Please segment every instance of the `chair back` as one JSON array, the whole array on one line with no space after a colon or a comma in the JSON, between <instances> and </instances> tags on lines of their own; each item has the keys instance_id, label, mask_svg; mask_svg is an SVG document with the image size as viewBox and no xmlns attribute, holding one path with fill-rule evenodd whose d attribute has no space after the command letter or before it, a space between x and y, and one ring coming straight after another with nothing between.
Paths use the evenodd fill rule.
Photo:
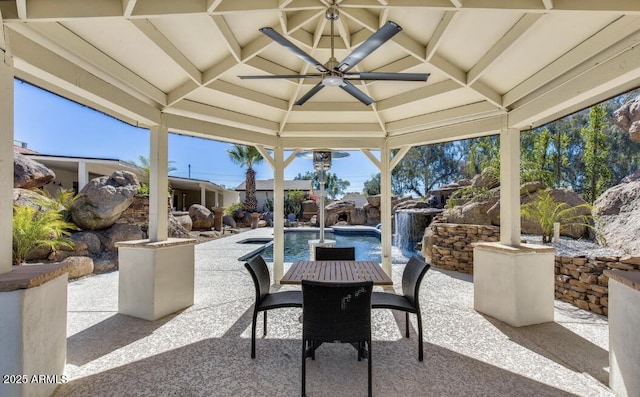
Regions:
<instances>
[{"instance_id":1,"label":"chair back","mask_svg":"<svg viewBox=\"0 0 640 397\"><path fill-rule=\"evenodd\" d=\"M354 342L371 339L371 297L373 285L371 281L362 282L336 283L302 280L303 302L303 339L330 342Z\"/></svg>"},{"instance_id":2,"label":"chair back","mask_svg":"<svg viewBox=\"0 0 640 397\"><path fill-rule=\"evenodd\" d=\"M315 249L315 260L321 261L332 260L355 260L355 247L325 247L317 246Z\"/></svg>"},{"instance_id":3,"label":"chair back","mask_svg":"<svg viewBox=\"0 0 640 397\"><path fill-rule=\"evenodd\" d=\"M264 298L270 291L270 274L266 263L260 255L257 255L249 260L245 265L245 266L251 275L254 282L256 293L256 301L258 302Z\"/></svg>"},{"instance_id":4,"label":"chair back","mask_svg":"<svg viewBox=\"0 0 640 397\"><path fill-rule=\"evenodd\" d=\"M418 257L412 257L408 262L405 267L402 278L402 289L404 295L414 307L418 307L419 291L422 280L427 271L431 266Z\"/></svg>"}]
</instances>

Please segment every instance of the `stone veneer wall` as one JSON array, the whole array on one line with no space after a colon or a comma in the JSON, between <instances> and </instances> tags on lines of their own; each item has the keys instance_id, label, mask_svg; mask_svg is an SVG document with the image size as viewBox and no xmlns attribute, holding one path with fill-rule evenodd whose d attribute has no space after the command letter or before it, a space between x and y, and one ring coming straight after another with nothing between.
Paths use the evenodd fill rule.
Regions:
<instances>
[{"instance_id":1,"label":"stone veneer wall","mask_svg":"<svg viewBox=\"0 0 640 397\"><path fill-rule=\"evenodd\" d=\"M602 273L607 269L640 270L640 257L601 257L589 258L584 256L576 257L561 257L555 256L555 298L571 303L580 308L600 314L608 315L608 277Z\"/></svg>"},{"instance_id":2,"label":"stone veneer wall","mask_svg":"<svg viewBox=\"0 0 640 397\"><path fill-rule=\"evenodd\" d=\"M500 228L495 226L483 225L455 224L441 223L431 223L430 227L433 233L431 237L431 264L439 268L456 271L469 274L473 273L473 247L472 243L481 242L494 242L499 241Z\"/></svg>"},{"instance_id":3,"label":"stone veneer wall","mask_svg":"<svg viewBox=\"0 0 640 397\"><path fill-rule=\"evenodd\" d=\"M600 257L590 258L585 256L571 257L565 257L555 256L555 298L572 304L582 309L604 315L608 315L608 277L602 273L607 269L640 270L640 257ZM431 264L436 267L447 270L452 270L469 274L473 274L473 243L480 242L492 242L499 241L499 226L436 223L429 226L433 234L429 238L431 242Z\"/></svg>"}]
</instances>

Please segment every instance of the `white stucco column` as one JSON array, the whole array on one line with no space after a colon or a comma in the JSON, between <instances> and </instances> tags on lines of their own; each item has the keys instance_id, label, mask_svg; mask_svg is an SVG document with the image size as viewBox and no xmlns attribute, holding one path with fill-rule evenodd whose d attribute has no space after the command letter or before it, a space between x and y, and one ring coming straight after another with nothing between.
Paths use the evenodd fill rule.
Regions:
<instances>
[{"instance_id":1,"label":"white stucco column","mask_svg":"<svg viewBox=\"0 0 640 397\"><path fill-rule=\"evenodd\" d=\"M201 195L200 202L201 205L206 207L206 189L205 187L201 185L200 187L201 191Z\"/></svg>"},{"instance_id":2,"label":"white stucco column","mask_svg":"<svg viewBox=\"0 0 640 397\"><path fill-rule=\"evenodd\" d=\"M84 160L80 160L78 164L78 192L82 190L87 184L89 180L89 173L87 167L86 161Z\"/></svg>"},{"instance_id":3,"label":"white stucco column","mask_svg":"<svg viewBox=\"0 0 640 397\"><path fill-rule=\"evenodd\" d=\"M520 131L517 129L505 128L500 132L500 187L500 242L505 245L516 247L520 246L520 232L521 234L520 215Z\"/></svg>"},{"instance_id":4,"label":"white stucco column","mask_svg":"<svg viewBox=\"0 0 640 397\"><path fill-rule=\"evenodd\" d=\"M380 160L381 182L381 201L380 214L382 227L381 234L382 268L390 277L392 272L391 266L392 264L392 235L391 212L391 153L386 140L381 151Z\"/></svg>"},{"instance_id":5,"label":"white stucco column","mask_svg":"<svg viewBox=\"0 0 640 397\"><path fill-rule=\"evenodd\" d=\"M149 238L151 242L163 241L168 239L168 211L167 207L168 177L168 130L166 125L157 125L150 128L150 159L149 204Z\"/></svg>"},{"instance_id":6,"label":"white stucco column","mask_svg":"<svg viewBox=\"0 0 640 397\"><path fill-rule=\"evenodd\" d=\"M284 274L284 171L285 167L284 160L284 150L280 141L278 138L278 143L273 152L274 189L273 208L274 214L273 225L274 233L273 256L274 260L273 265L273 272L274 282L279 284L280 280Z\"/></svg>"},{"instance_id":7,"label":"white stucco column","mask_svg":"<svg viewBox=\"0 0 640 397\"><path fill-rule=\"evenodd\" d=\"M12 238L13 194L13 164L14 160L13 151L14 127L14 77L12 65L7 64L6 61L0 63L0 219L3 219L0 223L0 274L7 273L12 270ZM0 56L6 57L4 52L0 51Z\"/></svg>"}]
</instances>

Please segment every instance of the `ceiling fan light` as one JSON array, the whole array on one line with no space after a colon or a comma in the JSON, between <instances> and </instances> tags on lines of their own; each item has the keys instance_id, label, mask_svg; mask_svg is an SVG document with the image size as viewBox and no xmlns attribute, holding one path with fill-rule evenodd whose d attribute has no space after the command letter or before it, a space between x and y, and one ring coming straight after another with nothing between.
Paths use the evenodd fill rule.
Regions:
<instances>
[{"instance_id":1,"label":"ceiling fan light","mask_svg":"<svg viewBox=\"0 0 640 397\"><path fill-rule=\"evenodd\" d=\"M325 76L322 80L323 85L328 86L335 87L343 85L343 81L342 77L338 76Z\"/></svg>"}]
</instances>

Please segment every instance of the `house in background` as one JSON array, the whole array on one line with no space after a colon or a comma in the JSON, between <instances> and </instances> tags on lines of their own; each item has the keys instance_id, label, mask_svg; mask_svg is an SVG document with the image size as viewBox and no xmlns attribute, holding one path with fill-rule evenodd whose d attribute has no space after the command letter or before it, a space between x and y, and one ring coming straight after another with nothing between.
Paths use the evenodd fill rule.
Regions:
<instances>
[{"instance_id":1,"label":"house in background","mask_svg":"<svg viewBox=\"0 0 640 397\"><path fill-rule=\"evenodd\" d=\"M256 180L256 198L258 203L257 207L258 211L266 212L267 208L265 205L267 201L273 201L274 179L268 179L266 180ZM284 196L286 197L290 191L298 190L301 191L307 195L313 194L312 184L312 180L284 180ZM244 202L246 197L246 181L236 187L235 191L239 193L239 198L240 202Z\"/></svg>"},{"instance_id":2,"label":"house in background","mask_svg":"<svg viewBox=\"0 0 640 397\"><path fill-rule=\"evenodd\" d=\"M65 156L42 154L27 148L26 144L19 142L17 146L14 141L14 150L42 164L52 170L56 175L55 181L43 187L50 193L55 195L59 189L71 189L77 194L91 179L102 176L109 176L116 171L129 171L135 173L140 180L144 174L136 164L118 159ZM169 176L168 180L171 190L171 206L176 211L186 211L193 204L201 204L210 209L214 207L224 207L239 201L239 192L227 189L210 181Z\"/></svg>"}]
</instances>

